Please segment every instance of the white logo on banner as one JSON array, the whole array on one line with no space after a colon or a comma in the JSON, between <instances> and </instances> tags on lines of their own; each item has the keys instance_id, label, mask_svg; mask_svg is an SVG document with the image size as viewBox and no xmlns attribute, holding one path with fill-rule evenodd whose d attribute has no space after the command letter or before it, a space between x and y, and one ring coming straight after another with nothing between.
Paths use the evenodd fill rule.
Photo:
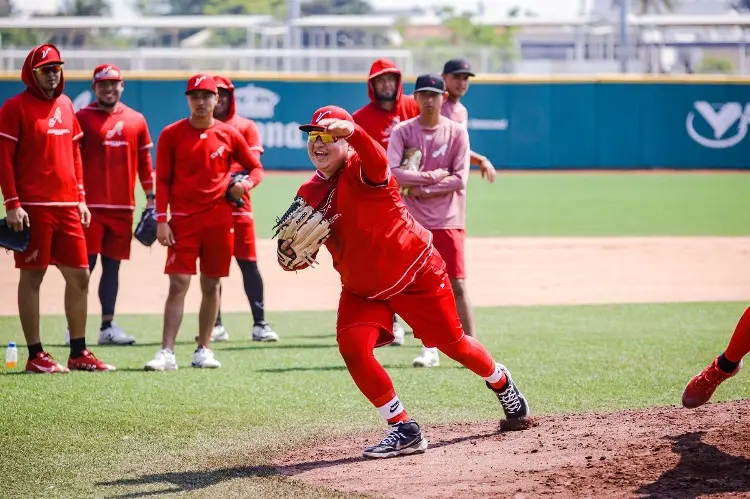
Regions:
<instances>
[{"instance_id":1,"label":"white logo on banner","mask_svg":"<svg viewBox=\"0 0 750 499\"><path fill-rule=\"evenodd\" d=\"M696 112L690 111L687 116L686 123L686 129L689 136L696 142L705 147L715 149L724 149L732 147L738 144L746 137L750 120L750 103L746 104L743 111L742 103L732 102L717 105L702 101L695 101L694 108L713 131L713 137L709 138L702 135L695 129ZM728 137L724 136L736 125L736 130L734 134Z\"/></svg>"}]
</instances>

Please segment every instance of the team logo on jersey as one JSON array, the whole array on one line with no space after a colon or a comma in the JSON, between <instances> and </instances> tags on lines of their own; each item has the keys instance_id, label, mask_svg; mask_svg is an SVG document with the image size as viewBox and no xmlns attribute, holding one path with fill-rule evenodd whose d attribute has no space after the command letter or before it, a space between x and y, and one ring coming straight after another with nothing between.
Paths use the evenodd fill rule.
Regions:
<instances>
[{"instance_id":1,"label":"team logo on jersey","mask_svg":"<svg viewBox=\"0 0 750 499\"><path fill-rule=\"evenodd\" d=\"M53 115L54 116L49 119L48 124L49 128L50 128L54 127L56 123L62 124L62 114L61 109L58 105L55 110Z\"/></svg>"},{"instance_id":2,"label":"team logo on jersey","mask_svg":"<svg viewBox=\"0 0 750 499\"><path fill-rule=\"evenodd\" d=\"M122 136L125 124L124 121L121 120L116 123L114 127L106 133L106 137L107 139L111 139L115 136Z\"/></svg>"},{"instance_id":3,"label":"team logo on jersey","mask_svg":"<svg viewBox=\"0 0 750 499\"><path fill-rule=\"evenodd\" d=\"M442 155L444 156L447 150L447 143L444 143L436 150L432 152L432 157L435 158Z\"/></svg>"},{"instance_id":4,"label":"team logo on jersey","mask_svg":"<svg viewBox=\"0 0 750 499\"><path fill-rule=\"evenodd\" d=\"M105 135L106 139L103 143L105 146L114 147L124 147L128 145L128 142L125 140L112 140L113 138L118 137L122 137L124 133L125 122L123 120L119 120L111 129L107 131Z\"/></svg>"},{"instance_id":5,"label":"team logo on jersey","mask_svg":"<svg viewBox=\"0 0 750 499\"><path fill-rule=\"evenodd\" d=\"M224 145L221 145L217 150L212 153L211 152L210 158L213 159L223 157L224 153L226 149Z\"/></svg>"},{"instance_id":6,"label":"team logo on jersey","mask_svg":"<svg viewBox=\"0 0 750 499\"><path fill-rule=\"evenodd\" d=\"M48 119L47 123L49 128L47 131L47 134L63 136L72 132L67 128L56 128L56 125L63 125L62 112L61 108L58 106L55 110L52 117Z\"/></svg>"}]
</instances>

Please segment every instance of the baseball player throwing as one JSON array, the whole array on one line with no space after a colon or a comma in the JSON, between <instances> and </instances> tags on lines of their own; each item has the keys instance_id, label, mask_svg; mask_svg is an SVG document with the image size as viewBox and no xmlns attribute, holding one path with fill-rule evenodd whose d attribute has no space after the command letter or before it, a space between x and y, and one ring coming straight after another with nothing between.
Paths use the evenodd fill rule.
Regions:
<instances>
[{"instance_id":1,"label":"baseball player throwing","mask_svg":"<svg viewBox=\"0 0 750 499\"><path fill-rule=\"evenodd\" d=\"M188 80L185 92L191 113L190 117L168 125L161 133L157 147L156 188L156 219L158 223L157 238L161 244L168 247L165 273L169 275L170 285L165 307L162 347L151 361L145 365L145 369L155 371L174 370L178 368L173 349L184 311L184 300L192 277L197 271L196 261L200 260L200 281L202 296L199 318L199 334L198 347L193 354L191 366L199 368L217 368L222 366L208 346L219 307L219 280L229 275L234 246L234 224L232 218L232 205L226 198L228 194L237 204L247 191L257 185L263 177L263 169L257 157L253 155L246 141L235 128L213 118L218 92L215 80L207 74L197 74ZM250 175L233 177L232 162L237 162ZM167 222L167 209L171 216Z\"/></svg>"},{"instance_id":2,"label":"baseball player throwing","mask_svg":"<svg viewBox=\"0 0 750 499\"><path fill-rule=\"evenodd\" d=\"M70 98L64 95L63 61L57 48L51 44L45 44L31 50L23 64L22 79L27 89L4 102L0 114L0 181L9 227L17 232L29 228L30 238L26 251L14 253L16 268L21 269L18 290L18 304L20 320L29 352L26 371L32 373L62 373L70 370L101 371L115 370L113 366L101 362L86 347L85 337L89 273L84 227L90 225L91 215L86 205L80 152L77 142L83 135ZM65 280L65 310L70 336L70 354L66 368L43 349L40 338L40 288L49 264L57 266Z\"/></svg>"},{"instance_id":3,"label":"baseball player throwing","mask_svg":"<svg viewBox=\"0 0 750 499\"><path fill-rule=\"evenodd\" d=\"M464 334L443 260L432 245L433 236L410 215L399 194L399 187L389 168L385 150L360 127L345 110L334 106L326 106L314 112L311 123L299 128L309 133L308 154L316 170L312 178L302 185L292 206L278 221L278 260L283 269L291 271L303 269L313 263L321 244L325 244L341 277L342 287L338 310L337 339L339 350L357 387L391 426L390 432L381 442L364 450L364 457L379 458L424 452L428 444L418 424L408 416L388 374L374 356L374 348L393 342L392 317L396 312L413 327L414 335L428 346L437 348L485 380L500 402L506 417L505 425L510 429L523 429L530 424L528 403L503 365L496 363L480 342Z\"/></svg>"}]
</instances>

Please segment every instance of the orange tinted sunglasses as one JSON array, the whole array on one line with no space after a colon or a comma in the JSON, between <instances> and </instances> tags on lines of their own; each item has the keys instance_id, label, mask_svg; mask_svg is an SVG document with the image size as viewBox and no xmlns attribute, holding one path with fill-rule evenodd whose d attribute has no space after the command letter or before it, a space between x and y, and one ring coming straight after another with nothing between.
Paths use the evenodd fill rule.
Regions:
<instances>
[{"instance_id":1,"label":"orange tinted sunglasses","mask_svg":"<svg viewBox=\"0 0 750 499\"><path fill-rule=\"evenodd\" d=\"M47 74L51 73L55 74L60 72L63 66L59 64L51 64L49 65L45 65L40 67L34 68L34 71L38 73Z\"/></svg>"},{"instance_id":2,"label":"orange tinted sunglasses","mask_svg":"<svg viewBox=\"0 0 750 499\"><path fill-rule=\"evenodd\" d=\"M315 131L311 131L313 132L309 132L308 139L311 142L315 142L319 136L321 140L324 144L337 142L338 138L335 137L330 134L323 132Z\"/></svg>"}]
</instances>

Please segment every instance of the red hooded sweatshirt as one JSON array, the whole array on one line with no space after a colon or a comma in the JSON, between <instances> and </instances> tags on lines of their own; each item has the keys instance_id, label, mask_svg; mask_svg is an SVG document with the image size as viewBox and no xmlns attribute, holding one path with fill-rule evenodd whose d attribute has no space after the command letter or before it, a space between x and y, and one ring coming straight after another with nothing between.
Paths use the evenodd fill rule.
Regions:
<instances>
[{"instance_id":1,"label":"red hooded sweatshirt","mask_svg":"<svg viewBox=\"0 0 750 499\"><path fill-rule=\"evenodd\" d=\"M0 111L0 184L6 209L15 209L22 205L61 206L74 206L85 201L81 157L77 141L83 136L71 99L62 94L64 87L64 75L60 73L60 82L51 99L43 92L36 78L34 68L53 63L62 63L58 49L53 44L45 44L31 50L24 63L21 75L27 89L4 102Z\"/></svg>"},{"instance_id":2,"label":"red hooded sweatshirt","mask_svg":"<svg viewBox=\"0 0 750 499\"><path fill-rule=\"evenodd\" d=\"M243 117L236 114L236 100L234 94L235 87L229 79L221 76L213 76L219 88L223 88L229 90L231 94L230 106L227 115L222 121L237 129L247 142L251 151L259 158L263 154L264 150L258 128L254 121ZM234 207L233 215L236 221L241 220L236 217L243 217L252 220L252 212L249 190L243 197L245 204L242 208ZM242 167L235 161L232 165L232 171L241 171Z\"/></svg>"},{"instance_id":3,"label":"red hooded sweatshirt","mask_svg":"<svg viewBox=\"0 0 750 499\"><path fill-rule=\"evenodd\" d=\"M371 102L353 113L354 122L359 125L373 138L380 143L386 150L392 129L397 123L419 116L419 109L413 96L403 94L403 85L401 72L392 61L385 59L378 59L372 64L368 79L368 94ZM375 98L375 92L372 82L374 78L387 73L394 73L400 78L397 87L396 102L392 111L387 111L379 106Z\"/></svg>"}]
</instances>

